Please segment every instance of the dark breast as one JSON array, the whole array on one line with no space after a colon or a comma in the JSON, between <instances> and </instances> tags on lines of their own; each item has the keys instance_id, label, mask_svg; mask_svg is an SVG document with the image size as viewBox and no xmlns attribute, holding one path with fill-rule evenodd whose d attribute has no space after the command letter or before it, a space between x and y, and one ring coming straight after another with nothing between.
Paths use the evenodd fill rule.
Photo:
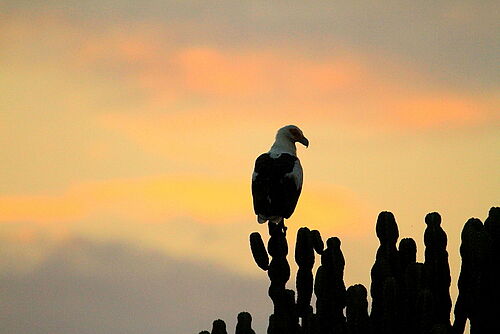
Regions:
<instances>
[{"instance_id":1,"label":"dark breast","mask_svg":"<svg viewBox=\"0 0 500 334\"><path fill-rule=\"evenodd\" d=\"M267 216L277 216L289 218L295 209L300 193L301 187L298 188L294 178L286 175L292 172L298 158L289 154L282 154L277 158L273 158L267 153L261 155L256 159L254 171L256 175L252 182L252 190L254 209L255 213Z\"/></svg>"}]
</instances>

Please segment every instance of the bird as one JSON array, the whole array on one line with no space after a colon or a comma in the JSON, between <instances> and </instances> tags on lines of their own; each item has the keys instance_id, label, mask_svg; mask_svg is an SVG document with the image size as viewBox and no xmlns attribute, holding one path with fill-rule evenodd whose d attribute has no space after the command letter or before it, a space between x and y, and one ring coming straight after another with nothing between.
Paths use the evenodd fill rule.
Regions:
<instances>
[{"instance_id":1,"label":"bird","mask_svg":"<svg viewBox=\"0 0 500 334\"><path fill-rule=\"evenodd\" d=\"M298 142L307 147L309 146L309 141L298 127L294 125L288 125L278 129L275 140L269 151L258 156L256 160L252 176L252 182L251 186L254 211L257 217L258 223L262 224L267 222L279 225L285 232L284 220L289 218L293 213L297 204L302 189L303 179L303 170L297 154L295 143Z\"/></svg>"}]
</instances>

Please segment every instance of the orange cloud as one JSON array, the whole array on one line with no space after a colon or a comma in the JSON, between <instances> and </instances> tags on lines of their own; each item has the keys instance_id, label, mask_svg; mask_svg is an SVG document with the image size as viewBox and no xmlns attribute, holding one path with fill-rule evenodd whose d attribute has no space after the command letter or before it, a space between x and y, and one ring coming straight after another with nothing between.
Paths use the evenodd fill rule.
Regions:
<instances>
[{"instance_id":1,"label":"orange cloud","mask_svg":"<svg viewBox=\"0 0 500 334\"><path fill-rule=\"evenodd\" d=\"M326 121L344 122L369 127L385 126L389 128L416 129L444 126L465 126L484 122L492 118L494 108L499 102L492 96L480 97L464 93L459 93L445 87L438 87L425 76L402 68L397 64L380 66L368 56L345 52L332 56L315 59L299 52L282 49L224 49L209 47L172 47L152 52L146 52L136 76L137 82L147 94L148 111L180 111L179 115L190 113L203 118L205 114L225 118L245 118L245 113L267 118L295 118L322 123ZM122 56L136 59L135 55L123 51Z\"/></svg>"},{"instance_id":2,"label":"orange cloud","mask_svg":"<svg viewBox=\"0 0 500 334\"><path fill-rule=\"evenodd\" d=\"M194 92L227 96L231 98L245 96L252 96L261 93L265 90L265 71L268 59L252 54L225 53L213 48L188 48L177 51L176 61L181 73L181 81L186 88Z\"/></svg>"},{"instance_id":3,"label":"orange cloud","mask_svg":"<svg viewBox=\"0 0 500 334\"><path fill-rule=\"evenodd\" d=\"M445 95L440 96L418 96L414 98L403 99L394 103L394 109L398 113L394 115L399 123L402 125L425 128L450 124L453 125L472 125L483 121L485 114L481 111L485 111L478 102L461 96Z\"/></svg>"},{"instance_id":4,"label":"orange cloud","mask_svg":"<svg viewBox=\"0 0 500 334\"><path fill-rule=\"evenodd\" d=\"M432 74L408 64L362 50L346 49L341 45L315 53L286 44L264 48L253 46L220 47L179 42L178 34L186 28L177 23L166 25L159 23L135 22L125 27L115 23L96 31L85 29L64 17L53 13L43 15L9 16L0 33L0 38L6 46L3 54L9 68L14 64L28 66L27 73L34 68L44 67L43 76L60 78L62 68L69 79L91 73L102 80L91 87L100 86L96 91L78 86L75 92L66 92L63 96L73 103L68 107L77 108L86 103L77 99L90 99L98 94L102 101L115 100L119 95L119 106L88 104L93 109L118 113L126 109L140 117L145 112L217 113L221 117L244 117L243 113L278 119L286 117L319 123L337 122L370 128L386 127L391 130L405 130L451 126L464 126L497 120L498 98L490 91L481 96L468 92L460 92L433 80ZM24 87L22 80L33 80L27 74L25 79L17 77L19 87ZM44 91L49 82L39 92L55 95L52 91ZM126 101L133 101L133 108ZM106 94L115 94L111 99Z\"/></svg>"},{"instance_id":5,"label":"orange cloud","mask_svg":"<svg viewBox=\"0 0 500 334\"><path fill-rule=\"evenodd\" d=\"M344 55L321 60L315 60L308 58L303 55L291 53L286 50L272 49L264 50L254 49L240 50L191 47L179 50L177 54L177 61L183 75L186 87L194 92L213 94L232 98L236 97L277 96L288 99L292 95L296 95L299 99L305 96L309 98L323 95L336 90L346 89L356 84L365 75L362 64L351 59Z\"/></svg>"},{"instance_id":6,"label":"orange cloud","mask_svg":"<svg viewBox=\"0 0 500 334\"><path fill-rule=\"evenodd\" d=\"M197 221L210 223L219 221L220 216L224 216L228 219L235 219L238 211L242 207L230 200L235 197L223 195L234 191L229 183L166 177L168 178L133 180L122 180L79 184L69 189L65 193L53 196L49 195L29 196L12 196L0 197L0 220L5 222L20 221L28 221L42 223L75 221L83 219L90 215L106 212L121 218L158 222L177 216L193 216ZM214 202L222 197L233 204L223 215L217 216L217 207Z\"/></svg>"},{"instance_id":7,"label":"orange cloud","mask_svg":"<svg viewBox=\"0 0 500 334\"><path fill-rule=\"evenodd\" d=\"M6 222L26 221L42 223L57 221L69 221L82 216L84 209L84 204L78 201L72 200L71 196L4 196L0 198L1 221Z\"/></svg>"},{"instance_id":8,"label":"orange cloud","mask_svg":"<svg viewBox=\"0 0 500 334\"><path fill-rule=\"evenodd\" d=\"M61 17L48 15L42 18L34 16L28 19L14 16L9 19L0 37L8 47L4 52L7 60L18 63L26 63L43 50L42 64L46 72L56 64L64 64L64 74L73 72L79 77L84 73L91 73L101 80L97 85L110 91L99 99L108 100L120 99L116 106L89 104L93 109L119 113L126 109L139 119L146 112L156 112L204 114L226 119L246 119L246 114L277 120L288 118L319 123L332 122L372 128L385 127L391 130L402 130L481 124L494 119L499 99L487 91L484 96L458 91L432 81L431 74L388 59L380 60L378 55L354 50L346 50L341 46L312 55L307 50L285 45L263 48L245 46L237 47L223 47L180 44L176 38L176 27L159 24L135 23L125 28L113 24L98 32L86 30ZM89 98L98 94L88 88L86 93L78 86L78 92L64 93L72 108L84 105ZM29 47L18 41L32 41ZM60 78L62 74L55 71L53 77ZM44 77L52 77L44 72ZM107 90L99 89L99 94Z\"/></svg>"},{"instance_id":9,"label":"orange cloud","mask_svg":"<svg viewBox=\"0 0 500 334\"><path fill-rule=\"evenodd\" d=\"M130 180L117 180L82 183L67 189L64 193L56 195L21 196L0 196L0 222L31 222L41 224L57 224L62 222L69 223L83 220L90 216L110 216L126 221L130 220L142 223L164 223L171 220L188 218L203 224L227 224L254 219L252 207L249 182L233 181L226 179L206 179L199 177L177 176L165 176L161 177ZM293 221L310 222L314 225L325 227L334 225L338 228L344 229L346 225L360 220L359 210L360 204L349 192L336 187L325 188L309 186L305 190Z\"/></svg>"},{"instance_id":10,"label":"orange cloud","mask_svg":"<svg viewBox=\"0 0 500 334\"><path fill-rule=\"evenodd\" d=\"M231 270L256 275L256 271L248 247L248 236L253 230L266 234L267 226L257 224L253 211L250 192L250 175L247 182L185 176L161 176L149 178L80 183L57 195L19 196L0 196L0 224L4 226L0 237L10 240L14 254L25 251L32 259L26 266L36 265L47 255L55 242L80 235L89 236L99 240L120 239L131 243L162 250L173 256L200 261L208 261L222 265ZM295 243L295 230L302 226L319 229L325 238L335 235L357 237L368 234L370 229L365 226L371 222L365 205L347 190L333 186L328 187L307 183L293 217L286 223L290 228L290 244Z\"/></svg>"}]
</instances>

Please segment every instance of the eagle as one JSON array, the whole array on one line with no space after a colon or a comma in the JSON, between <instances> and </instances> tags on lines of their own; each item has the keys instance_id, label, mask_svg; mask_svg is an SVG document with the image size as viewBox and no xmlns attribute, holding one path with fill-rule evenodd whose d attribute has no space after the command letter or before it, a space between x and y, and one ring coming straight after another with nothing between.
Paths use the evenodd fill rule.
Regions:
<instances>
[{"instance_id":1,"label":"eagle","mask_svg":"<svg viewBox=\"0 0 500 334\"><path fill-rule=\"evenodd\" d=\"M300 129L294 125L288 125L278 129L275 141L268 153L261 154L256 160L252 177L252 190L253 204L258 223L262 224L266 222L278 224L285 230L284 219L288 219L293 213L302 189L303 177L303 172L301 164L297 156L295 143L299 142L308 148L309 142Z\"/></svg>"}]
</instances>

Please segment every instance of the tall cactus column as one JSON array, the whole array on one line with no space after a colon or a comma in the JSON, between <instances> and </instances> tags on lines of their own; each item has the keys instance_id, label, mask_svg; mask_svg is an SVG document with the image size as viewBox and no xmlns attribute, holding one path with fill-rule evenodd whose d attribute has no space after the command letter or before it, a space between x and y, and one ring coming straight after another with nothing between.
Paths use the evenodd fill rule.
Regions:
<instances>
[{"instance_id":1,"label":"tall cactus column","mask_svg":"<svg viewBox=\"0 0 500 334\"><path fill-rule=\"evenodd\" d=\"M296 281L297 295L297 305L299 316L304 318L310 311L310 303L313 291L313 275L312 270L315 261L313 244L310 230L306 227L303 227L298 230L297 235L295 251L295 260L298 266Z\"/></svg>"},{"instance_id":2,"label":"tall cactus column","mask_svg":"<svg viewBox=\"0 0 500 334\"><path fill-rule=\"evenodd\" d=\"M282 229L275 224L269 223L269 230L270 238L268 244L268 251L272 259L269 266L268 275L271 281L269 289L269 296L273 301L275 309L275 314L283 314L286 310L286 304L287 297L286 288L286 284L290 277L290 267L286 257L288 254L288 246L285 234Z\"/></svg>"},{"instance_id":3,"label":"tall cactus column","mask_svg":"<svg viewBox=\"0 0 500 334\"><path fill-rule=\"evenodd\" d=\"M250 240L251 248L254 259L259 267L268 272L268 276L271 282L268 292L269 296L273 302L274 308L274 313L270 316L268 332L270 334L288 333L292 334L298 332L298 316L296 311L294 291L286 289L286 284L290 277L290 267L286 257L288 253L288 246L285 232L281 226L271 223L268 224L270 237L268 243L267 252L259 232L255 232L250 235ZM269 264L269 255L272 258Z\"/></svg>"},{"instance_id":4,"label":"tall cactus column","mask_svg":"<svg viewBox=\"0 0 500 334\"><path fill-rule=\"evenodd\" d=\"M342 252L340 248L341 242L337 237L332 237L327 240L327 247L321 256L321 265L317 270L314 290L317 298L316 307L320 333L325 334L333 333L338 334L346 333L346 323L343 310L346 305L346 290L343 277L345 262Z\"/></svg>"},{"instance_id":5,"label":"tall cactus column","mask_svg":"<svg viewBox=\"0 0 500 334\"><path fill-rule=\"evenodd\" d=\"M392 302L397 303L399 296L399 285L401 278L401 273L399 255L396 245L399 235L397 224L393 214L390 212L384 211L379 214L376 225L376 234L380 241L380 245L377 251L376 259L371 271L371 275L372 281L371 286L372 304L371 319L373 332L376 334L386 334L391 333L390 331L399 329L400 317L398 313L399 308L398 305L393 305Z\"/></svg>"},{"instance_id":6,"label":"tall cactus column","mask_svg":"<svg viewBox=\"0 0 500 334\"><path fill-rule=\"evenodd\" d=\"M419 270L421 263L417 265L416 260L417 244L412 238L404 238L400 241L398 251L400 260L401 278L401 309L400 313L403 327L400 329L406 333L411 334L415 332L415 315L416 300L419 288L421 273Z\"/></svg>"},{"instance_id":7,"label":"tall cactus column","mask_svg":"<svg viewBox=\"0 0 500 334\"><path fill-rule=\"evenodd\" d=\"M429 282L429 288L433 296L434 308L434 315L433 324L440 324L446 328L450 328L450 323L451 299L449 291L451 280L450 270L448 262L448 254L446 250L447 242L447 236L441 225L441 216L436 212L428 214L425 218L425 222L427 227L424 233L425 255L425 260L424 265Z\"/></svg>"},{"instance_id":8,"label":"tall cactus column","mask_svg":"<svg viewBox=\"0 0 500 334\"><path fill-rule=\"evenodd\" d=\"M483 289L483 270L487 253L485 247L486 236L482 222L476 218L471 218L465 223L461 236L462 242L460 248L460 252L462 259L462 263L458 283L459 292L454 310L455 320L453 325L454 333L461 334L464 330L467 318L470 320L471 328L471 334L478 333L483 333L483 319L481 300L481 292Z\"/></svg>"},{"instance_id":9,"label":"tall cactus column","mask_svg":"<svg viewBox=\"0 0 500 334\"><path fill-rule=\"evenodd\" d=\"M311 333L313 330L312 318L313 320L313 310L311 305L311 301L313 290L313 274L312 270L315 262L315 250L318 254L322 254L324 246L319 231L315 230L311 231L306 227L303 227L298 230L297 235L295 251L295 260L298 266L296 281L297 297L297 308L298 314L302 319L302 327L304 333Z\"/></svg>"},{"instance_id":10,"label":"tall cactus column","mask_svg":"<svg viewBox=\"0 0 500 334\"><path fill-rule=\"evenodd\" d=\"M458 282L459 294L454 308L455 320L453 325L454 333L459 334L463 333L467 317L470 321L471 334L477 334L497 332L500 327L498 323L498 298L498 288L497 283L499 267L498 240L498 231L500 222L498 208L492 208L484 226L480 220L476 218L469 219L464 226L461 236L462 240L460 251L462 259L462 264Z\"/></svg>"},{"instance_id":11,"label":"tall cactus column","mask_svg":"<svg viewBox=\"0 0 500 334\"><path fill-rule=\"evenodd\" d=\"M369 321L368 310L367 291L365 287L359 283L348 288L346 294L346 306L347 334L371 334L370 322Z\"/></svg>"},{"instance_id":12,"label":"tall cactus column","mask_svg":"<svg viewBox=\"0 0 500 334\"><path fill-rule=\"evenodd\" d=\"M485 328L487 331L492 333L500 329L500 321L499 317L500 303L500 284L498 284L500 277L500 207L493 207L489 210L489 214L484 223L484 228L490 242L488 261L485 263L484 274L484 279L483 300L485 312Z\"/></svg>"}]
</instances>

